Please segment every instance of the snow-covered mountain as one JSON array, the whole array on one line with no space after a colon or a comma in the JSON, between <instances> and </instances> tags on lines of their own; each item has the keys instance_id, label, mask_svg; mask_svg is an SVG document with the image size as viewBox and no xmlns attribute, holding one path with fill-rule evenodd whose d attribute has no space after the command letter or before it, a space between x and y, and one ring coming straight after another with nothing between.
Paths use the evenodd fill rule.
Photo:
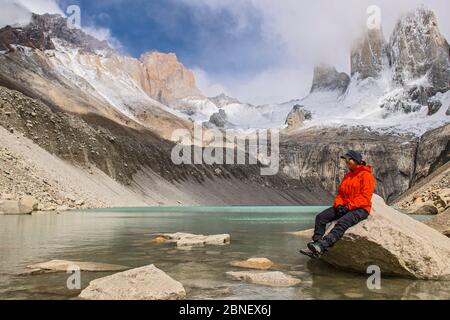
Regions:
<instances>
[{"instance_id":1,"label":"snow-covered mountain","mask_svg":"<svg viewBox=\"0 0 450 320\"><path fill-rule=\"evenodd\" d=\"M172 131L179 128L189 128L193 125L176 110L168 107L170 103L188 96L202 97L201 92L197 89L193 73L178 62L175 55L156 52L150 52L137 59L121 55L110 48L106 42L101 42L77 29L70 29L65 18L58 15L39 15L33 14L30 24L20 27L6 27L0 30L0 84L57 106L65 111L84 114L99 113L125 125L146 127L166 138L170 138Z\"/></svg>"},{"instance_id":2,"label":"snow-covered mountain","mask_svg":"<svg viewBox=\"0 0 450 320\"><path fill-rule=\"evenodd\" d=\"M450 122L450 51L448 42L440 32L435 14L422 7L407 14L399 20L389 40L385 40L382 30L367 30L356 43L351 53L351 75L337 72L335 68L326 64L316 65L311 93L307 97L281 104L254 106L233 101L227 104L216 104L212 99L186 98L179 102L177 109L186 111L193 120L203 123L223 109L222 114L228 120L228 126L241 129L276 128L285 128L288 114L295 108L298 112L309 113L310 117L290 130L320 126L330 126L367 127L383 132L410 132L420 135L429 130Z\"/></svg>"},{"instance_id":3,"label":"snow-covered mountain","mask_svg":"<svg viewBox=\"0 0 450 320\"><path fill-rule=\"evenodd\" d=\"M419 8L405 15L398 23L388 41L384 39L382 30L367 30L357 42L351 52L351 74L340 73L332 66L321 64L315 67L311 93L306 97L284 103L255 106L224 95L207 99L197 87L193 73L178 62L175 55L156 52L150 52L137 59L121 55L110 48L106 42L99 41L80 30L68 28L66 20L58 15L33 15L30 24L20 27L6 27L0 30L0 84L21 91L71 112L88 113L97 112L128 125L138 125L146 127L166 138L170 138L171 132L179 128L192 128L193 121L207 126L244 130L288 127L290 133L303 128L331 126L367 127L381 131L394 132L412 132L420 135L428 130L450 122L450 51L448 42L439 31L437 19L433 12L423 8ZM287 122L288 115L296 120Z\"/></svg>"}]
</instances>

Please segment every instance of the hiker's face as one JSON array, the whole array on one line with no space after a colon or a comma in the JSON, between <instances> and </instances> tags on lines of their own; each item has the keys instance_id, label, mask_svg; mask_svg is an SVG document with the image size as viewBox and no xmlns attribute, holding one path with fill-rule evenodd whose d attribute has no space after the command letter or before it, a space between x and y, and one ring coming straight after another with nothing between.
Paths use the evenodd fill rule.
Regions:
<instances>
[{"instance_id":1,"label":"hiker's face","mask_svg":"<svg viewBox=\"0 0 450 320\"><path fill-rule=\"evenodd\" d=\"M356 169L357 165L357 163L352 159L350 159L346 161L348 169L351 171L354 171Z\"/></svg>"}]
</instances>

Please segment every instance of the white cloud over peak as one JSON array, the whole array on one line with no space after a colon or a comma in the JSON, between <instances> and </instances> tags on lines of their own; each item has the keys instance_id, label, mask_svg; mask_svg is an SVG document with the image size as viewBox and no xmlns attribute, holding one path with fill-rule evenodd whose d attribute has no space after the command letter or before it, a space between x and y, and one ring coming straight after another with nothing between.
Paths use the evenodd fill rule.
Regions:
<instances>
[{"instance_id":1,"label":"white cloud over peak","mask_svg":"<svg viewBox=\"0 0 450 320\"><path fill-rule=\"evenodd\" d=\"M272 64L265 66L251 75L244 78L238 75L203 73L202 77L210 83L220 84L228 90L228 94L247 102L258 103L284 101L304 96L310 89L314 64L324 62L335 66L339 71L350 72L350 50L355 40L364 32L369 15L366 10L374 4L381 9L381 23L386 36L388 38L401 15L422 5L432 9L438 17L441 31L450 40L450 0L342 0L338 1L322 0L311 1L307 0L243 0L239 1L227 0L182 0L204 15L204 9L213 13L223 11L235 16L236 26L235 30L239 30L248 23L255 14L259 15L261 23L261 37L264 42L261 50L267 55L273 55ZM238 43L235 51L239 52ZM235 59L239 59L238 53Z\"/></svg>"}]
</instances>

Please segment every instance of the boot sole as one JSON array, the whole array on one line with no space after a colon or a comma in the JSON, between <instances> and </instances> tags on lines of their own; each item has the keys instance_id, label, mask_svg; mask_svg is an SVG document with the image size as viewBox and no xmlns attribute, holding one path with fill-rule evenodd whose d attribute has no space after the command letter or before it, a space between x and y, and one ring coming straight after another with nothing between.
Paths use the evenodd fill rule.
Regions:
<instances>
[{"instance_id":1,"label":"boot sole","mask_svg":"<svg viewBox=\"0 0 450 320\"><path fill-rule=\"evenodd\" d=\"M314 259L318 259L319 258L315 256L311 251L302 249L303 250L298 251L302 254L310 258Z\"/></svg>"}]
</instances>

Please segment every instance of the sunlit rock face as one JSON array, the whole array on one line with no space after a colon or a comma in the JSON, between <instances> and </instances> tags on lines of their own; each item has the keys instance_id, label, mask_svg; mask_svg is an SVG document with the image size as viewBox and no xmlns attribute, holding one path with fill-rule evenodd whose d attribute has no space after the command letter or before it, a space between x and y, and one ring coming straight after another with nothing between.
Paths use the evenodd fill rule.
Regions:
<instances>
[{"instance_id":1,"label":"sunlit rock face","mask_svg":"<svg viewBox=\"0 0 450 320\"><path fill-rule=\"evenodd\" d=\"M181 63L179 63L175 54L167 54L156 52L152 52L146 54L141 57L144 69L144 77L142 84L145 91L151 96L159 101L170 103L171 101L191 96L202 96L198 88L197 89L195 78L193 72L184 67Z\"/></svg>"}]
</instances>

